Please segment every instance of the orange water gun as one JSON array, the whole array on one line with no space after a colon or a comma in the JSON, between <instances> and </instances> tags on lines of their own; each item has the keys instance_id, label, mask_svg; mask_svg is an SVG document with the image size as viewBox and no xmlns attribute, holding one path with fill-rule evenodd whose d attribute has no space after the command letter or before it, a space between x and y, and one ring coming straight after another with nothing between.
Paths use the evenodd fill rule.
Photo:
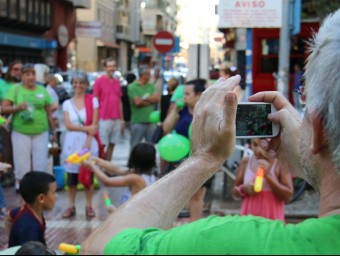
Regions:
<instances>
[{"instance_id":1,"label":"orange water gun","mask_svg":"<svg viewBox=\"0 0 340 256\"><path fill-rule=\"evenodd\" d=\"M257 193L262 191L263 183L264 176L265 172L264 168L260 166L261 167L258 167L255 179L254 187L254 191L257 192Z\"/></svg>"}]
</instances>

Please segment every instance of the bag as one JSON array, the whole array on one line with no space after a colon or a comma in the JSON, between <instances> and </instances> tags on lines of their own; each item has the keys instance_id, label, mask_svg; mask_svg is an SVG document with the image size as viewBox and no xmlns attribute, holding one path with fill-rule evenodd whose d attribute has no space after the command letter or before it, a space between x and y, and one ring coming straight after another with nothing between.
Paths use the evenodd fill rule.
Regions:
<instances>
[{"instance_id":1,"label":"bag","mask_svg":"<svg viewBox=\"0 0 340 256\"><path fill-rule=\"evenodd\" d=\"M80 183L82 183L87 190L90 186L91 186L93 178L93 176L92 171L88 169L82 165L81 164L79 171L78 179Z\"/></svg>"},{"instance_id":2,"label":"bag","mask_svg":"<svg viewBox=\"0 0 340 256\"><path fill-rule=\"evenodd\" d=\"M5 123L2 124L2 126L7 132L11 132L12 130L12 124L13 114L10 114L6 120Z\"/></svg>"},{"instance_id":3,"label":"bag","mask_svg":"<svg viewBox=\"0 0 340 256\"><path fill-rule=\"evenodd\" d=\"M162 138L164 133L162 125L157 125L157 127L153 134L152 139L151 139L153 144L157 144L161 138Z\"/></svg>"},{"instance_id":4,"label":"bag","mask_svg":"<svg viewBox=\"0 0 340 256\"><path fill-rule=\"evenodd\" d=\"M61 152L61 149L59 145L57 144L59 143L54 142L50 142L48 145L49 155L54 156L59 156Z\"/></svg>"},{"instance_id":5,"label":"bag","mask_svg":"<svg viewBox=\"0 0 340 256\"><path fill-rule=\"evenodd\" d=\"M8 132L11 132L12 131L12 127L13 117L14 114L13 113L9 115L5 123L2 125L4 129ZM17 104L17 100L18 96L19 85L15 85L16 87L15 92L14 103L13 101L15 107L15 104Z\"/></svg>"}]
</instances>

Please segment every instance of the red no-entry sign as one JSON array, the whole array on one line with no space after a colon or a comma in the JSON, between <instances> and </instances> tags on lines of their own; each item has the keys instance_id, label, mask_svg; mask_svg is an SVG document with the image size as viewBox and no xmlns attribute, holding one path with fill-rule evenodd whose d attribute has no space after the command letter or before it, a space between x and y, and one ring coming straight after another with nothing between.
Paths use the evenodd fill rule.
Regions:
<instances>
[{"instance_id":1,"label":"red no-entry sign","mask_svg":"<svg viewBox=\"0 0 340 256\"><path fill-rule=\"evenodd\" d=\"M157 50L162 53L165 53L171 51L174 46L175 42L174 36L170 33L166 31L160 31L162 32L158 32L153 38L153 44L156 49Z\"/></svg>"}]
</instances>

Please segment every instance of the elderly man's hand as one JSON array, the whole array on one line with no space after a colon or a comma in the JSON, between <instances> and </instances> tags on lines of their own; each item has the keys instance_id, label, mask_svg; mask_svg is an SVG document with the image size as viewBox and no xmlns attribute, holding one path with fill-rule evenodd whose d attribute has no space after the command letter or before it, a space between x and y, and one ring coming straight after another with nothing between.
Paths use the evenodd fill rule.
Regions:
<instances>
[{"instance_id":1,"label":"elderly man's hand","mask_svg":"<svg viewBox=\"0 0 340 256\"><path fill-rule=\"evenodd\" d=\"M235 143L235 124L237 105L237 95L233 91L240 81L240 76L238 75L227 80L220 79L203 93L199 101L195 106L194 112L192 136L192 148L193 156L198 156L203 157L208 161L214 162L215 160L219 164L223 163L233 151Z\"/></svg>"},{"instance_id":2,"label":"elderly man's hand","mask_svg":"<svg viewBox=\"0 0 340 256\"><path fill-rule=\"evenodd\" d=\"M291 104L278 92L261 92L249 97L249 101L273 103L275 107L278 111L269 115L271 121L280 125L280 134L276 137L270 140L261 140L260 146L265 150L267 150L272 158L278 158L281 164L288 170L305 178L302 169L300 162L299 142L301 131L301 118L299 114Z\"/></svg>"}]
</instances>

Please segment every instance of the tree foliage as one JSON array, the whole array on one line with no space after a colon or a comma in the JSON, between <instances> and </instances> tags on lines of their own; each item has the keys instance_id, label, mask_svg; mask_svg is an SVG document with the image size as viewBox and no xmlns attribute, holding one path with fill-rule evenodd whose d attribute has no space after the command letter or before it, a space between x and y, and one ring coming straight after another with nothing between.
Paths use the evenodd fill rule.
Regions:
<instances>
[{"instance_id":1,"label":"tree foliage","mask_svg":"<svg viewBox=\"0 0 340 256\"><path fill-rule=\"evenodd\" d=\"M330 13L333 12L339 8L340 8L340 0L302 0L302 12L301 19L318 18L322 19Z\"/></svg>"}]
</instances>

